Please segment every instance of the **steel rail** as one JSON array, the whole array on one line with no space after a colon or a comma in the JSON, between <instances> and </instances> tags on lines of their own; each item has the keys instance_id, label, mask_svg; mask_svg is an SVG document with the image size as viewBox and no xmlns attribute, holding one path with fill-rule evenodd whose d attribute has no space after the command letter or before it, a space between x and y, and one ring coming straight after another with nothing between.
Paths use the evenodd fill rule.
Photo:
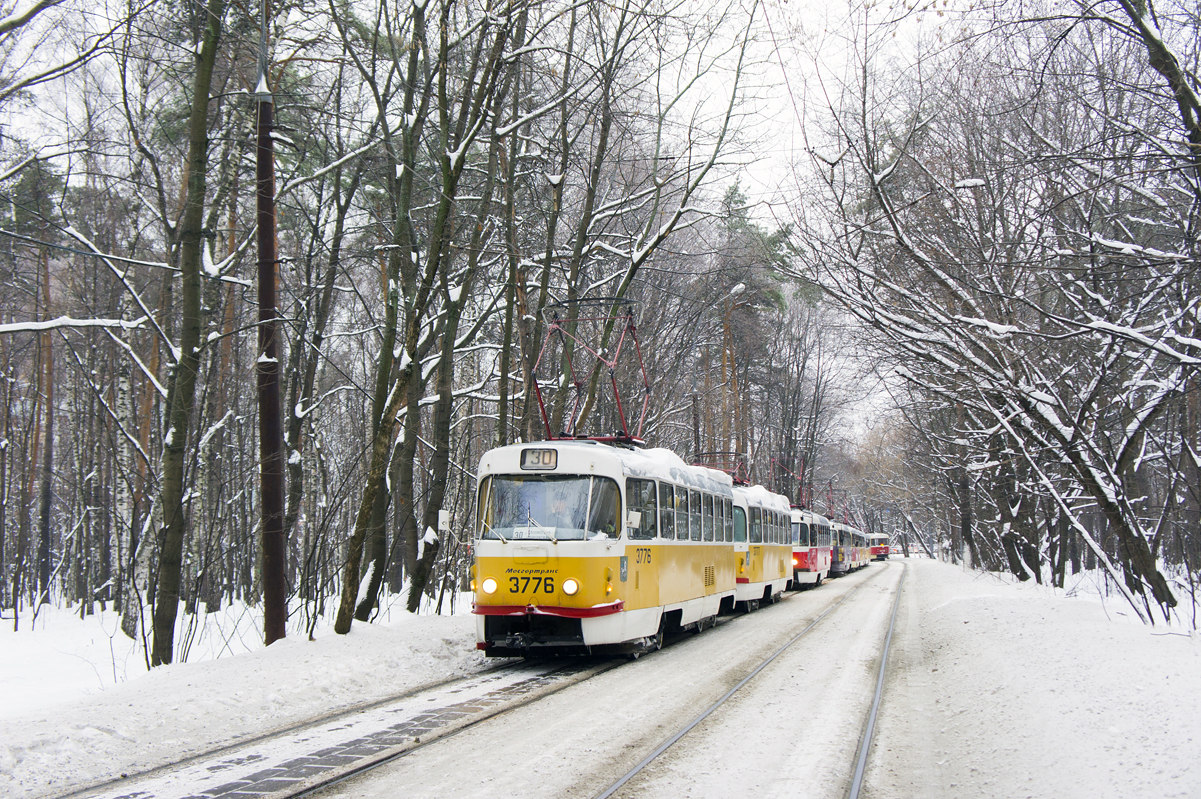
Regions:
<instances>
[{"instance_id":1,"label":"steel rail","mask_svg":"<svg viewBox=\"0 0 1201 799\"><path fill-rule=\"evenodd\" d=\"M898 581L889 623L883 644L872 703L867 717L857 753L855 769L847 799L857 799L862 788L867 759L870 751L876 720L883 692L883 687L890 648L900 603L901 593L907 571L907 564L902 564L902 572Z\"/></svg>"},{"instance_id":2,"label":"steel rail","mask_svg":"<svg viewBox=\"0 0 1201 799\"><path fill-rule=\"evenodd\" d=\"M225 743L182 757L175 761L80 786L68 787L66 793L56 794L57 799L83 799L111 789L118 789L135 781L151 778L178 770L182 767L191 765L242 749L350 717L462 683L468 683L491 674L512 669L523 665L519 660L495 665L468 676L452 678L410 688L389 695L292 722L283 726L233 739Z\"/></svg>"},{"instance_id":3,"label":"steel rail","mask_svg":"<svg viewBox=\"0 0 1201 799\"><path fill-rule=\"evenodd\" d=\"M370 757L327 776L323 776L294 791L273 794L273 799L296 799L318 795L327 789L391 763L431 745L454 737L481 724L525 707L534 702L623 665L624 661L613 659L606 663L581 669L567 674L560 684L531 698L485 713L458 727L424 737L410 745L375 757Z\"/></svg>"},{"instance_id":4,"label":"steel rail","mask_svg":"<svg viewBox=\"0 0 1201 799\"><path fill-rule=\"evenodd\" d=\"M426 739L400 750L361 762L310 784L294 792L278 794L275 799L299 799L316 795L325 790L398 760L430 745L453 737L484 722L494 719L512 711L523 708L545 697L610 670L626 664L626 660L614 658L605 665L587 672L579 679L567 679L553 690L542 693L525 701L506 706L438 736ZM844 601L845 597L821 615L824 616ZM728 623L731 619L719 619L718 624Z\"/></svg>"}]
</instances>

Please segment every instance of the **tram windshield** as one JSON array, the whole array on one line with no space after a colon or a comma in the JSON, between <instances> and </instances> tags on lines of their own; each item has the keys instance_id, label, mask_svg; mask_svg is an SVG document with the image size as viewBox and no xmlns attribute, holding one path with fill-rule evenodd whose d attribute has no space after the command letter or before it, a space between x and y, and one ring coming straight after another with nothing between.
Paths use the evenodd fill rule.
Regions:
<instances>
[{"instance_id":1,"label":"tram windshield","mask_svg":"<svg viewBox=\"0 0 1201 799\"><path fill-rule=\"evenodd\" d=\"M486 478L481 486L479 501L480 537L490 539L521 540L579 540L617 537L618 503L619 492L616 483L610 479L601 477L545 475L541 476L513 475L494 475Z\"/></svg>"}]
</instances>

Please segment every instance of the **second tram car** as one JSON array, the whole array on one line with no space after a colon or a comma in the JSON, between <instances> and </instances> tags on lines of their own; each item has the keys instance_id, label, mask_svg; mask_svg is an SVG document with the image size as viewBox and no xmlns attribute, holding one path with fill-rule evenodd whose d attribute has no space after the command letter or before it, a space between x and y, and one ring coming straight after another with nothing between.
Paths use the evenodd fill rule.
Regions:
<instances>
[{"instance_id":1,"label":"second tram car","mask_svg":"<svg viewBox=\"0 0 1201 799\"><path fill-rule=\"evenodd\" d=\"M791 578L792 550L789 531L789 504L787 498L769 491L761 486L734 485L733 489L734 503L734 546L737 563L737 579L735 599L738 606L752 611L762 603L770 603L782 594Z\"/></svg>"}]
</instances>

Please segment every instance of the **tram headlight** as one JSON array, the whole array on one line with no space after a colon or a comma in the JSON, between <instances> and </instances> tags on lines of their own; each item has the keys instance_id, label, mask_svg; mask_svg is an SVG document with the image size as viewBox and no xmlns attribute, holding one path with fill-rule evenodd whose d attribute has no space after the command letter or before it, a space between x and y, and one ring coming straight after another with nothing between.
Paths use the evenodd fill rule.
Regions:
<instances>
[{"instance_id":1,"label":"tram headlight","mask_svg":"<svg viewBox=\"0 0 1201 799\"><path fill-rule=\"evenodd\" d=\"M497 590L498 584L494 578L489 577L482 580L481 587L485 594L492 594Z\"/></svg>"},{"instance_id":2,"label":"tram headlight","mask_svg":"<svg viewBox=\"0 0 1201 799\"><path fill-rule=\"evenodd\" d=\"M573 596L578 593L580 586L577 580L573 578L568 578L562 582L562 592L568 596Z\"/></svg>"}]
</instances>

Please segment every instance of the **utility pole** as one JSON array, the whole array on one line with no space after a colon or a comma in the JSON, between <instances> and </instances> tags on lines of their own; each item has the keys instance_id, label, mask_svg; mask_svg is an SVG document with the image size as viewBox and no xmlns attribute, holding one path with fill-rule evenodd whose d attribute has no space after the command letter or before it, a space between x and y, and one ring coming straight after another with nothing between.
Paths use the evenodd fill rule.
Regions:
<instances>
[{"instance_id":1,"label":"utility pole","mask_svg":"<svg viewBox=\"0 0 1201 799\"><path fill-rule=\"evenodd\" d=\"M262 576L264 592L264 641L267 645L286 636L286 549L284 537L284 465L282 427L280 415L280 354L276 300L276 268L277 264L273 132L273 100L268 83L268 40L269 0L261 0L259 75L256 93L258 110L256 164L257 241L258 247L259 356L256 365L259 406Z\"/></svg>"}]
</instances>

